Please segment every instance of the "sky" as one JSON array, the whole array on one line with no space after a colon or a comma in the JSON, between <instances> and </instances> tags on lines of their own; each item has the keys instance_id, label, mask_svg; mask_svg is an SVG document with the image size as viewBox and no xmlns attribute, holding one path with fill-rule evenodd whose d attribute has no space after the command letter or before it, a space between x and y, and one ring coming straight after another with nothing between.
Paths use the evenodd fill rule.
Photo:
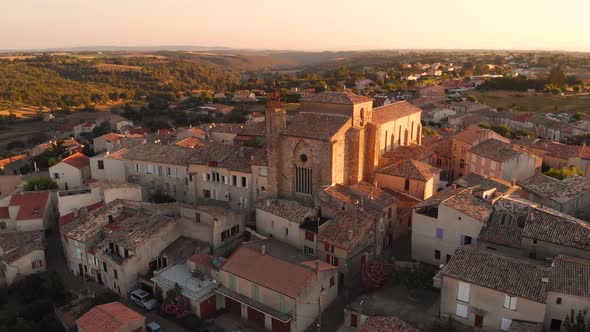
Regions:
<instances>
[{"instance_id":1,"label":"sky","mask_svg":"<svg viewBox=\"0 0 590 332\"><path fill-rule=\"evenodd\" d=\"M590 51L590 26L587 22L590 9L590 0L315 0L109 0L0 0L0 49L29 49L92 46L159 46L170 45L318 51L329 50L395 49L527 49Z\"/></svg>"}]
</instances>

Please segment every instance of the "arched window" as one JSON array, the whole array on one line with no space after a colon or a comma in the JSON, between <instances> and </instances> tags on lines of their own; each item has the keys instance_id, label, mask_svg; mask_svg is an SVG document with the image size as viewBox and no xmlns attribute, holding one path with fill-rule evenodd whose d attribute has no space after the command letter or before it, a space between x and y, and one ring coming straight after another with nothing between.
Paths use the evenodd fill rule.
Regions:
<instances>
[{"instance_id":1,"label":"arched window","mask_svg":"<svg viewBox=\"0 0 590 332\"><path fill-rule=\"evenodd\" d=\"M411 128L410 142L412 139L413 141L414 126L414 121L412 121Z\"/></svg>"},{"instance_id":2,"label":"arched window","mask_svg":"<svg viewBox=\"0 0 590 332\"><path fill-rule=\"evenodd\" d=\"M365 115L365 111L364 108L361 108L360 113L360 125L361 127L364 126Z\"/></svg>"},{"instance_id":3,"label":"arched window","mask_svg":"<svg viewBox=\"0 0 590 332\"><path fill-rule=\"evenodd\" d=\"M392 132L391 137L390 142L391 140L391 145L390 150L393 150L394 148L394 135Z\"/></svg>"},{"instance_id":4,"label":"arched window","mask_svg":"<svg viewBox=\"0 0 590 332\"><path fill-rule=\"evenodd\" d=\"M398 141L398 146L401 145L402 129L401 125L400 127L399 125Z\"/></svg>"},{"instance_id":5,"label":"arched window","mask_svg":"<svg viewBox=\"0 0 590 332\"><path fill-rule=\"evenodd\" d=\"M406 192L410 190L410 181L409 179L405 179L404 189Z\"/></svg>"},{"instance_id":6,"label":"arched window","mask_svg":"<svg viewBox=\"0 0 590 332\"><path fill-rule=\"evenodd\" d=\"M387 151L388 141L388 132L386 129L385 136L385 144L384 151Z\"/></svg>"}]
</instances>

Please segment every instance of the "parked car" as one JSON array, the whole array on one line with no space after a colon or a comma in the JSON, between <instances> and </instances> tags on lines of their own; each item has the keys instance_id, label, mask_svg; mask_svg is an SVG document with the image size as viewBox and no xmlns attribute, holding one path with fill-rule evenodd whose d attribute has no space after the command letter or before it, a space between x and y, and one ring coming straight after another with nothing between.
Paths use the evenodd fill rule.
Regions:
<instances>
[{"instance_id":1,"label":"parked car","mask_svg":"<svg viewBox=\"0 0 590 332\"><path fill-rule=\"evenodd\" d=\"M165 331L158 323L154 322L149 322L151 323L146 324L147 332L165 332Z\"/></svg>"},{"instance_id":2,"label":"parked car","mask_svg":"<svg viewBox=\"0 0 590 332\"><path fill-rule=\"evenodd\" d=\"M144 310L148 311L152 310L156 308L158 304L157 300L152 297L149 293L141 289L137 289L133 291L132 290L130 297L131 301L133 302L144 309Z\"/></svg>"}]
</instances>

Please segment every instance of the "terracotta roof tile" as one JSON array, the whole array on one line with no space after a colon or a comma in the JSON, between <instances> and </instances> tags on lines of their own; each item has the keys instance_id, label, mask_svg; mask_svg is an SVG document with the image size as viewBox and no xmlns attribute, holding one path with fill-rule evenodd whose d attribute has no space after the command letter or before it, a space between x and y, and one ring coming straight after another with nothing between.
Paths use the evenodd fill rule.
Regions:
<instances>
[{"instance_id":1,"label":"terracotta roof tile","mask_svg":"<svg viewBox=\"0 0 590 332\"><path fill-rule=\"evenodd\" d=\"M549 279L549 291L588 298L590 295L590 260L562 255L560 255L553 259L551 273Z\"/></svg>"},{"instance_id":2,"label":"terracotta roof tile","mask_svg":"<svg viewBox=\"0 0 590 332\"><path fill-rule=\"evenodd\" d=\"M381 124L396 120L416 113L420 113L423 111L421 109L405 101L399 101L384 106L378 107L373 109L372 115L371 122Z\"/></svg>"},{"instance_id":3,"label":"terracotta roof tile","mask_svg":"<svg viewBox=\"0 0 590 332\"><path fill-rule=\"evenodd\" d=\"M363 324L359 327L359 332L420 332L420 330L412 326L398 318L390 316L379 316L375 317L368 317Z\"/></svg>"},{"instance_id":4,"label":"terracotta roof tile","mask_svg":"<svg viewBox=\"0 0 590 332\"><path fill-rule=\"evenodd\" d=\"M423 181L427 181L435 177L441 170L424 163L414 160L405 160L393 165L386 167L382 169L377 172L378 173L412 179Z\"/></svg>"},{"instance_id":5,"label":"terracotta roof tile","mask_svg":"<svg viewBox=\"0 0 590 332\"><path fill-rule=\"evenodd\" d=\"M401 161L410 160L414 160L424 162L428 159L434 155L434 151L430 148L426 146L422 145L410 145L406 146L401 146L393 151L389 151L384 153L380 158L385 161L379 163L384 166L388 166Z\"/></svg>"},{"instance_id":6,"label":"terracotta roof tile","mask_svg":"<svg viewBox=\"0 0 590 332\"><path fill-rule=\"evenodd\" d=\"M89 158L83 154L79 152L76 153L62 160L65 163L79 169L84 167L89 166Z\"/></svg>"},{"instance_id":7,"label":"terracotta roof tile","mask_svg":"<svg viewBox=\"0 0 590 332\"><path fill-rule=\"evenodd\" d=\"M242 244L225 262L220 269L229 273L245 279L251 282L270 289L294 299L298 298L299 294L303 292L315 275L311 269L302 267L298 264L288 262L273 256L266 254L262 254L259 250L254 250Z\"/></svg>"},{"instance_id":8,"label":"terracotta roof tile","mask_svg":"<svg viewBox=\"0 0 590 332\"><path fill-rule=\"evenodd\" d=\"M168 145L148 143L143 143L129 149L122 158L129 160L133 160L165 164L170 164L174 165L187 166L190 159L199 149L191 149L173 145Z\"/></svg>"},{"instance_id":9,"label":"terracotta roof tile","mask_svg":"<svg viewBox=\"0 0 590 332\"><path fill-rule=\"evenodd\" d=\"M369 231L375 226L376 220L357 210L352 210L339 213L327 222L320 226L320 231L318 239L323 242L327 242L335 246L346 249L351 248L356 242L369 236Z\"/></svg>"},{"instance_id":10,"label":"terracotta roof tile","mask_svg":"<svg viewBox=\"0 0 590 332\"><path fill-rule=\"evenodd\" d=\"M324 91L324 92L313 94L307 97L301 99L302 102L313 102L324 103L341 104L352 105L365 102L373 101L373 99L369 97L357 95L353 93L349 92Z\"/></svg>"},{"instance_id":11,"label":"terracotta roof tile","mask_svg":"<svg viewBox=\"0 0 590 332\"><path fill-rule=\"evenodd\" d=\"M577 175L560 180L540 173L518 182L518 185L537 196L563 204L572 200L577 199L590 192L590 179Z\"/></svg>"},{"instance_id":12,"label":"terracotta roof tile","mask_svg":"<svg viewBox=\"0 0 590 332\"><path fill-rule=\"evenodd\" d=\"M108 304L98 305L79 318L76 322L77 326L87 332L118 332L123 330L126 325L141 321L145 321L145 317L124 305L119 302L113 302Z\"/></svg>"},{"instance_id":13,"label":"terracotta roof tile","mask_svg":"<svg viewBox=\"0 0 590 332\"><path fill-rule=\"evenodd\" d=\"M5 158L0 160L0 169L3 169L6 165L10 164L19 160L25 159L29 156L26 154L20 154L22 155L11 156L13 157Z\"/></svg>"},{"instance_id":14,"label":"terracotta roof tile","mask_svg":"<svg viewBox=\"0 0 590 332\"><path fill-rule=\"evenodd\" d=\"M204 142L200 139L196 137L188 137L175 143L175 145L181 147L195 149L193 148L201 147L205 146L205 142Z\"/></svg>"},{"instance_id":15,"label":"terracotta roof tile","mask_svg":"<svg viewBox=\"0 0 590 332\"><path fill-rule=\"evenodd\" d=\"M291 117L288 118L286 130L283 133L283 135L315 139L324 140L329 140L345 126L351 120L348 116L327 114L301 112Z\"/></svg>"},{"instance_id":16,"label":"terracotta roof tile","mask_svg":"<svg viewBox=\"0 0 590 332\"><path fill-rule=\"evenodd\" d=\"M507 143L494 139L489 139L471 148L471 153L473 153L482 156L488 159L500 162L508 161L516 158L523 153L516 151L512 148L511 144Z\"/></svg>"},{"instance_id":17,"label":"terracotta roof tile","mask_svg":"<svg viewBox=\"0 0 590 332\"><path fill-rule=\"evenodd\" d=\"M286 219L290 221L295 222L299 224L303 224L308 217L317 215L315 209L308 207L302 205L295 201L282 199L261 199L257 204L257 209L267 212Z\"/></svg>"},{"instance_id":18,"label":"terracotta roof tile","mask_svg":"<svg viewBox=\"0 0 590 332\"><path fill-rule=\"evenodd\" d=\"M44 239L43 232L10 232L6 233L0 233L0 250L4 252L0 257L1 260L9 264L23 257L34 250L44 250Z\"/></svg>"},{"instance_id":19,"label":"terracotta roof tile","mask_svg":"<svg viewBox=\"0 0 590 332\"><path fill-rule=\"evenodd\" d=\"M10 198L9 206L18 206L20 207L17 215L16 220L23 220L40 219L44 218L46 212L46 208L49 198L49 192L24 192L24 193L12 195L11 200Z\"/></svg>"},{"instance_id":20,"label":"terracotta roof tile","mask_svg":"<svg viewBox=\"0 0 590 332\"><path fill-rule=\"evenodd\" d=\"M448 264L440 271L446 277L450 277L466 282L512 295L525 298L536 302L545 303L546 297L546 291L542 279L548 277L550 270L550 266L540 262L513 256L506 256L499 253L482 250L478 250L470 247L459 247L455 252Z\"/></svg>"}]
</instances>

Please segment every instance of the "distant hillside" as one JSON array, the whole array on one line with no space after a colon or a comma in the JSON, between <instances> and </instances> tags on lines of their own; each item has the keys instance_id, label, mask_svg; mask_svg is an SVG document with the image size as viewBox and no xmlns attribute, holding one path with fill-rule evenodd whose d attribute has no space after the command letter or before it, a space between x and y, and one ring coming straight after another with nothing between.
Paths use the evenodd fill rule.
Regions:
<instances>
[{"instance_id":1,"label":"distant hillside","mask_svg":"<svg viewBox=\"0 0 590 332\"><path fill-rule=\"evenodd\" d=\"M0 61L0 105L21 104L54 107L74 106L103 101L121 96L128 97L167 92L175 92L197 89L229 90L239 82L239 74L210 62L197 59L184 59L174 58L166 59L143 57L119 58L79 58L72 56L41 56L36 58L16 61Z\"/></svg>"}]
</instances>

